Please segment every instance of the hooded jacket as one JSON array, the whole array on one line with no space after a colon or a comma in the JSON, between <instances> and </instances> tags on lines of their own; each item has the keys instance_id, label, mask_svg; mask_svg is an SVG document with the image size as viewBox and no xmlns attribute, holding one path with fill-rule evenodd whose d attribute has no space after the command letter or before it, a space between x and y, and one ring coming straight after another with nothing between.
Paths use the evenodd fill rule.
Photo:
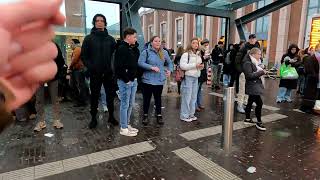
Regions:
<instances>
[{"instance_id":1,"label":"hooded jacket","mask_svg":"<svg viewBox=\"0 0 320 180\"><path fill-rule=\"evenodd\" d=\"M107 33L109 32L105 29L104 31L100 31L95 28L93 28L90 35L86 36L83 42L82 48L81 51L81 58L86 67L87 67L90 74L107 74L111 76L112 76L112 71L111 60L113 52L114 52L116 43L114 38Z\"/></svg>"},{"instance_id":2,"label":"hooded jacket","mask_svg":"<svg viewBox=\"0 0 320 180\"><path fill-rule=\"evenodd\" d=\"M135 78L137 78L138 62L140 52L138 48L139 44L137 42L134 46L130 46L127 42L123 41L121 41L116 45L117 49L115 55L115 71L117 79L119 79L127 83L130 81L134 81Z\"/></svg>"}]
</instances>

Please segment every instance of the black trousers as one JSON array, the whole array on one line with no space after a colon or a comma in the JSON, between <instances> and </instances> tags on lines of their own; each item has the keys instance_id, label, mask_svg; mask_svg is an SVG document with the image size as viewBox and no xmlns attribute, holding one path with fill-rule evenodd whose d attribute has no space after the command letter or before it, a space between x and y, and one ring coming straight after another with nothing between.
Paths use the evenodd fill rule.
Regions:
<instances>
[{"instance_id":1,"label":"black trousers","mask_svg":"<svg viewBox=\"0 0 320 180\"><path fill-rule=\"evenodd\" d=\"M144 114L148 114L150 105L150 103L152 95L154 96L154 98L156 109L156 115L161 115L161 106L162 106L161 102L161 98L163 89L163 85L152 85L144 83L143 86L143 108Z\"/></svg>"},{"instance_id":2,"label":"black trousers","mask_svg":"<svg viewBox=\"0 0 320 180\"><path fill-rule=\"evenodd\" d=\"M76 99L78 102L79 103L86 103L86 91L87 93L86 89L85 80L85 75L84 71L75 70L73 73L74 81L75 81L76 95Z\"/></svg>"},{"instance_id":3,"label":"black trousers","mask_svg":"<svg viewBox=\"0 0 320 180\"><path fill-rule=\"evenodd\" d=\"M258 122L262 122L261 119L261 114L263 103L261 97L262 96L256 95L249 95L248 103L245 110L246 114L246 119L250 119L251 118L250 115L253 103L255 102L257 106L256 105L255 112L257 119Z\"/></svg>"},{"instance_id":4,"label":"black trousers","mask_svg":"<svg viewBox=\"0 0 320 180\"><path fill-rule=\"evenodd\" d=\"M236 88L235 86L236 90L236 93L239 93L239 81L240 73L238 72L234 72L232 73L231 74L231 79L229 85L229 87L233 87L234 86L234 82L236 82Z\"/></svg>"},{"instance_id":5,"label":"black trousers","mask_svg":"<svg viewBox=\"0 0 320 180\"><path fill-rule=\"evenodd\" d=\"M115 90L117 85L116 85L114 80L112 77L104 75L105 74L90 74L90 79L91 99L91 114L92 116L96 116L98 109L97 111L99 100L101 87L103 83L105 89L107 105L109 113L109 118L114 117L114 99L116 90Z\"/></svg>"}]
</instances>

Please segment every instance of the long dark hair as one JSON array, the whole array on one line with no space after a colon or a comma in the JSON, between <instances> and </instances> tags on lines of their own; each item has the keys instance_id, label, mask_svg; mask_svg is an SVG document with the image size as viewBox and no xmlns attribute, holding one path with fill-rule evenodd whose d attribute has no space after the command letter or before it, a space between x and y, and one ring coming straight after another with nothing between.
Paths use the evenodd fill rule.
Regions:
<instances>
[{"instance_id":1,"label":"long dark hair","mask_svg":"<svg viewBox=\"0 0 320 180\"><path fill-rule=\"evenodd\" d=\"M105 26L107 26L107 22L106 17L102 14L97 14L93 17L92 24L94 28L95 29L96 29L95 24L96 20L98 17L102 17L104 21Z\"/></svg>"}]
</instances>

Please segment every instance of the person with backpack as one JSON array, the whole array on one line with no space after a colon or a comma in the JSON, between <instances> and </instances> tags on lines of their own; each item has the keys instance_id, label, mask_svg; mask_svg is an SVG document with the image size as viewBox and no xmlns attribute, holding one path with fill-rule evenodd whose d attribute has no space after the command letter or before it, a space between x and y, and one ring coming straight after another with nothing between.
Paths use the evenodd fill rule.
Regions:
<instances>
[{"instance_id":1,"label":"person with backpack","mask_svg":"<svg viewBox=\"0 0 320 180\"><path fill-rule=\"evenodd\" d=\"M166 79L166 77L170 77L170 75L173 70L173 64L167 52L161 48L161 41L159 36L153 36L150 41L149 47L142 52L139 58L138 64L144 71L142 76L143 88L143 118L142 122L144 125L148 125L149 121L148 115L150 103L153 94L155 102L156 110L156 117L158 125L162 125L164 124L161 112L161 103L162 105L161 98L163 89ZM165 63L167 64L167 68L165 67Z\"/></svg>"},{"instance_id":2,"label":"person with backpack","mask_svg":"<svg viewBox=\"0 0 320 180\"><path fill-rule=\"evenodd\" d=\"M62 123L60 119L61 117L61 110L59 105L58 94L58 82L59 74L63 68L65 64L64 58L63 58L61 50L57 44L56 45L56 46L58 50L58 55L55 60L56 66L57 64L58 71L54 79L53 79L46 83L43 83L38 90L36 94L36 104L35 104L37 115L39 121L36 125L34 129L35 132L39 132L46 128L45 114L45 110L44 106L45 102L45 84L47 84L49 92L50 97L52 102L53 114L53 119L54 117L53 123L53 127L57 129L62 129L64 125Z\"/></svg>"},{"instance_id":3,"label":"person with backpack","mask_svg":"<svg viewBox=\"0 0 320 180\"><path fill-rule=\"evenodd\" d=\"M224 56L224 43L221 41L218 42L218 43L212 51L211 58L212 56L212 62L211 66L212 70L212 89L219 90L220 90L220 81L222 68L223 64Z\"/></svg>"},{"instance_id":4,"label":"person with backpack","mask_svg":"<svg viewBox=\"0 0 320 180\"><path fill-rule=\"evenodd\" d=\"M202 100L203 100L202 93L202 86L207 80L207 62L211 60L211 56L209 48L209 40L207 39L205 39L201 42L200 55L202 59L202 62L204 66L204 67L201 71L200 76L198 79L198 88L196 106L196 111L199 112L202 110L206 109L205 108L203 105Z\"/></svg>"},{"instance_id":5,"label":"person with backpack","mask_svg":"<svg viewBox=\"0 0 320 180\"><path fill-rule=\"evenodd\" d=\"M175 80L176 80L178 87L178 93L180 96L181 92L181 88L182 76L183 73L180 67L180 63L181 57L184 52L184 48L181 46L179 46L177 50L177 52L174 59L174 63L176 66Z\"/></svg>"},{"instance_id":6,"label":"person with backpack","mask_svg":"<svg viewBox=\"0 0 320 180\"><path fill-rule=\"evenodd\" d=\"M237 108L238 112L243 113L245 113L244 107L248 99L248 97L245 93L245 85L246 81L245 76L243 72L243 68L242 68L244 61L249 59L244 57L247 56L249 51L253 48L258 47L256 48L260 48L260 44L257 41L256 36L255 34L251 34L250 36L249 34L249 42L245 43L244 45L239 51L236 56L235 63L235 67L239 74L239 92L237 95L238 98L237 105L238 103Z\"/></svg>"},{"instance_id":7,"label":"person with backpack","mask_svg":"<svg viewBox=\"0 0 320 180\"><path fill-rule=\"evenodd\" d=\"M181 69L185 71L185 75L183 80L181 89L182 91L181 103L180 118L181 120L187 122L191 122L197 120L197 118L195 115L197 97L198 89L199 89L198 80L201 74L201 70L205 69L204 68L204 65L202 61L199 49L199 43L198 38L193 38L187 48L185 53L182 56L180 62Z\"/></svg>"},{"instance_id":8,"label":"person with backpack","mask_svg":"<svg viewBox=\"0 0 320 180\"><path fill-rule=\"evenodd\" d=\"M107 104L109 112L109 117L108 122L116 126L119 124L114 115L114 98L116 94L116 85L113 74L112 69L112 56L115 50L116 46L116 42L114 38L109 34L106 28L107 22L105 16L101 14L96 14L93 19L92 23L93 27L90 35L86 36L83 42L81 53L81 58L83 62L87 68L89 72L90 78L91 102L91 108L90 112L91 116L91 121L89 125L89 129L96 128L97 124L98 124L97 119L98 106L100 94L101 87L103 83L106 92L107 100Z\"/></svg>"},{"instance_id":9,"label":"person with backpack","mask_svg":"<svg viewBox=\"0 0 320 180\"><path fill-rule=\"evenodd\" d=\"M229 86L229 84L231 80L231 67L232 63L231 56L231 51L233 50L234 46L233 44L229 44L228 47L229 48L225 51L224 56L225 57L223 63L223 84L225 87Z\"/></svg>"},{"instance_id":10,"label":"person with backpack","mask_svg":"<svg viewBox=\"0 0 320 180\"><path fill-rule=\"evenodd\" d=\"M114 61L115 68L115 72L120 93L120 134L124 136L137 136L138 129L134 128L130 125L130 118L135 101L135 97L137 89L138 82L137 81L137 75L138 61L140 53L137 42L137 33L135 29L131 28L125 29L123 34L124 40L120 42L115 54L115 63Z\"/></svg>"},{"instance_id":11,"label":"person with backpack","mask_svg":"<svg viewBox=\"0 0 320 180\"><path fill-rule=\"evenodd\" d=\"M230 71L231 69L231 77L229 85L229 87L234 87L234 82L236 85L235 84L236 93L240 92L239 91L239 78L240 74L236 69L235 64L236 56L240 49L244 47L245 42L244 41L240 41L239 44L235 44L233 49L231 50L230 54L231 66Z\"/></svg>"}]
</instances>

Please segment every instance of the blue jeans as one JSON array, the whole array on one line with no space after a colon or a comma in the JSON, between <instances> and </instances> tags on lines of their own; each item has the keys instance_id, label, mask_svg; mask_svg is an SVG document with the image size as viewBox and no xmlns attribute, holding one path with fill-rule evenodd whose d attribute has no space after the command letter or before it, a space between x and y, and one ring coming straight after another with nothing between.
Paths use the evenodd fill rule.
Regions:
<instances>
[{"instance_id":1,"label":"blue jeans","mask_svg":"<svg viewBox=\"0 0 320 180\"><path fill-rule=\"evenodd\" d=\"M100 99L99 100L101 105L103 106L107 106L106 95L105 90L103 84L100 91Z\"/></svg>"},{"instance_id":2,"label":"blue jeans","mask_svg":"<svg viewBox=\"0 0 320 180\"><path fill-rule=\"evenodd\" d=\"M128 128L128 124L130 123L130 118L135 101L135 97L137 89L137 84L138 86L137 80L133 81L128 84L122 81L123 80L118 80L117 83L119 88L120 94L120 124L122 129Z\"/></svg>"},{"instance_id":3,"label":"blue jeans","mask_svg":"<svg viewBox=\"0 0 320 180\"><path fill-rule=\"evenodd\" d=\"M305 83L305 76L304 75L300 75L298 79L298 90L302 95L304 93Z\"/></svg>"},{"instance_id":4,"label":"blue jeans","mask_svg":"<svg viewBox=\"0 0 320 180\"><path fill-rule=\"evenodd\" d=\"M231 79L231 75L229 74L223 74L223 82L224 86L227 86L225 87L229 86L230 81Z\"/></svg>"},{"instance_id":5,"label":"blue jeans","mask_svg":"<svg viewBox=\"0 0 320 180\"><path fill-rule=\"evenodd\" d=\"M185 78L182 82L181 89L181 106L180 119L186 119L190 117L194 117L196 101L197 101L197 95L199 86L198 85L198 79L197 77L185 76Z\"/></svg>"},{"instance_id":6,"label":"blue jeans","mask_svg":"<svg viewBox=\"0 0 320 180\"><path fill-rule=\"evenodd\" d=\"M279 87L279 89L277 97L277 101L291 101L291 97L292 89L288 89L284 87Z\"/></svg>"},{"instance_id":7,"label":"blue jeans","mask_svg":"<svg viewBox=\"0 0 320 180\"><path fill-rule=\"evenodd\" d=\"M198 89L197 96L196 107L198 107L202 106L202 102L203 100L202 96L203 92L202 94L202 88L203 82L198 82Z\"/></svg>"}]
</instances>

